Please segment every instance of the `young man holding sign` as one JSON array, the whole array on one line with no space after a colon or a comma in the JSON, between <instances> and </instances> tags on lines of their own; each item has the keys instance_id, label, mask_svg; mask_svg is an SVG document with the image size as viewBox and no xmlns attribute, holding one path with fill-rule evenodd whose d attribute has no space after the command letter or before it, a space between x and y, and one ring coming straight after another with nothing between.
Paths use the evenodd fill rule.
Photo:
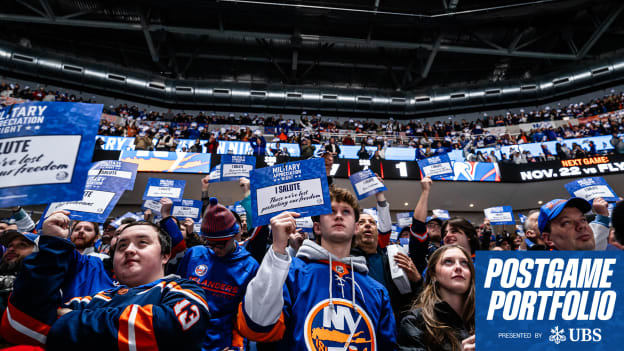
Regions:
<instances>
[{"instance_id":1,"label":"young man holding sign","mask_svg":"<svg viewBox=\"0 0 624 351\"><path fill-rule=\"evenodd\" d=\"M242 335L252 340L267 342L279 340L277 350L325 350L338 347L344 349L357 345L357 349L380 350L392 350L396 348L396 327L387 291L384 287L369 276L365 258L349 256L359 214L359 206L354 196L344 189L332 188L330 192L332 213L314 217L314 234L320 237L320 245L306 239L295 257L291 259L286 250L289 236L297 231L295 218L300 216L295 212L284 212L272 218L273 242L264 259L255 278L250 282L238 315L238 327Z\"/></svg>"}]
</instances>

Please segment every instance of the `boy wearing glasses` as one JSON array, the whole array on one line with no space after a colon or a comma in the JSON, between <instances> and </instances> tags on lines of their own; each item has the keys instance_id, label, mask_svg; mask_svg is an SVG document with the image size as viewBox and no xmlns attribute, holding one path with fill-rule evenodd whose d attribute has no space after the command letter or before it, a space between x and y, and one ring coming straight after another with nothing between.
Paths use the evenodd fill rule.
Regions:
<instances>
[{"instance_id":1,"label":"boy wearing glasses","mask_svg":"<svg viewBox=\"0 0 624 351\"><path fill-rule=\"evenodd\" d=\"M243 338L233 329L238 305L242 300L248 283L255 275L259 265L249 252L237 244L234 238L240 231L240 227L231 211L219 203L216 198L210 198L210 203L204 215L200 234L205 238L205 246L195 246L188 249L178 267L177 274L183 277L197 282L204 290L212 316L207 328L202 350L222 350L229 347L243 347Z\"/></svg>"}]
</instances>

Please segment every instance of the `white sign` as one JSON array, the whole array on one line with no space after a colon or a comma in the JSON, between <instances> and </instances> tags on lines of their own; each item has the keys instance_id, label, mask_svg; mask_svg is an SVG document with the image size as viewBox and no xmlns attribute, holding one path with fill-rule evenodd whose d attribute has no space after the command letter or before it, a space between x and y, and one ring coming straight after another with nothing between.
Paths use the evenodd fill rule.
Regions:
<instances>
[{"instance_id":1,"label":"white sign","mask_svg":"<svg viewBox=\"0 0 624 351\"><path fill-rule=\"evenodd\" d=\"M149 186L147 193L147 196L152 197L159 197L176 198L180 198L182 189L178 188L168 187L153 186Z\"/></svg>"},{"instance_id":2,"label":"white sign","mask_svg":"<svg viewBox=\"0 0 624 351\"><path fill-rule=\"evenodd\" d=\"M318 205L323 204L323 191L320 178L299 181L269 186L263 188L257 189L258 216L266 215L271 213L285 211L291 209Z\"/></svg>"},{"instance_id":3,"label":"white sign","mask_svg":"<svg viewBox=\"0 0 624 351\"><path fill-rule=\"evenodd\" d=\"M47 218L52 213L59 210L76 211L91 213L96 213L100 214L104 212L115 195L115 192L111 192L92 190L85 190L82 201L62 202L51 203L44 217Z\"/></svg>"}]
</instances>

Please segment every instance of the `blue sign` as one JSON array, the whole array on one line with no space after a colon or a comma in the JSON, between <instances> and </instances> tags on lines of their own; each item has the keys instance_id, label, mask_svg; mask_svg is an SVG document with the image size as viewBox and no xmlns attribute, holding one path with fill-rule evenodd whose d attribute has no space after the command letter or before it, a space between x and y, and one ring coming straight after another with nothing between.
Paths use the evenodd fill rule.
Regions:
<instances>
[{"instance_id":1,"label":"blue sign","mask_svg":"<svg viewBox=\"0 0 624 351\"><path fill-rule=\"evenodd\" d=\"M238 180L243 177L248 178L250 173L255 167L256 161L256 157L252 156L223 155L221 158L221 172L220 181L229 181Z\"/></svg>"},{"instance_id":2,"label":"blue sign","mask_svg":"<svg viewBox=\"0 0 624 351\"><path fill-rule=\"evenodd\" d=\"M370 169L365 169L365 170L352 174L349 178L359 200L361 200L365 198L380 192L388 190L385 186L378 178Z\"/></svg>"},{"instance_id":3,"label":"blue sign","mask_svg":"<svg viewBox=\"0 0 624 351\"><path fill-rule=\"evenodd\" d=\"M110 214L125 190L134 187L130 184L133 183L132 169L134 166L134 174L136 174L136 165L131 164L127 165L128 171L120 171L124 168L120 161L102 161L94 164L89 171L83 196L80 201L57 202L50 203L44 213L44 218L46 218L55 211L62 210L70 211L69 218L73 220L85 221L89 221L97 223L103 223Z\"/></svg>"},{"instance_id":4,"label":"blue sign","mask_svg":"<svg viewBox=\"0 0 624 351\"><path fill-rule=\"evenodd\" d=\"M412 223L413 212L404 212L402 213L397 213L397 223L400 228L409 227Z\"/></svg>"},{"instance_id":5,"label":"blue sign","mask_svg":"<svg viewBox=\"0 0 624 351\"><path fill-rule=\"evenodd\" d=\"M141 206L143 210L147 210L148 209L152 211L155 214L160 216L161 208L162 210L162 205L160 201L154 200L145 200L142 206Z\"/></svg>"},{"instance_id":6,"label":"blue sign","mask_svg":"<svg viewBox=\"0 0 624 351\"><path fill-rule=\"evenodd\" d=\"M615 301L624 288L624 253L620 251L577 251L573 252L557 251L535 251L511 252L477 251L475 263L476 277L476 298L475 311L476 333L476 348L482 350L528 351L535 350L573 351L578 350L618 350L622 348L622 331L624 327L624 304Z\"/></svg>"},{"instance_id":7,"label":"blue sign","mask_svg":"<svg viewBox=\"0 0 624 351\"><path fill-rule=\"evenodd\" d=\"M0 148L2 152L0 158L0 208L22 205L42 204L60 200L80 200L83 196L83 191L95 145L95 136L97 132L102 108L100 104L38 102L30 102L10 106L0 110Z\"/></svg>"},{"instance_id":8,"label":"blue sign","mask_svg":"<svg viewBox=\"0 0 624 351\"><path fill-rule=\"evenodd\" d=\"M114 221L110 224L116 228L120 228L118 227L121 226L122 223L121 222L126 218L132 218L138 221L142 220L144 219L142 215L140 216L137 214L130 212L126 212L125 214L119 217Z\"/></svg>"},{"instance_id":9,"label":"blue sign","mask_svg":"<svg viewBox=\"0 0 624 351\"><path fill-rule=\"evenodd\" d=\"M158 201L162 198L168 198L175 202L179 202L182 198L186 182L183 180L174 180L154 178L149 178L146 187L143 197L143 200L154 200Z\"/></svg>"},{"instance_id":10,"label":"blue sign","mask_svg":"<svg viewBox=\"0 0 624 351\"><path fill-rule=\"evenodd\" d=\"M450 215L448 211L447 210L439 209L432 209L433 217L438 218L443 220L447 220L450 219Z\"/></svg>"},{"instance_id":11,"label":"blue sign","mask_svg":"<svg viewBox=\"0 0 624 351\"><path fill-rule=\"evenodd\" d=\"M566 189L573 197L580 197L588 201L591 201L596 198L600 197L609 202L619 201L619 199L613 190L602 177L591 177L587 178L581 179L565 184Z\"/></svg>"},{"instance_id":12,"label":"blue sign","mask_svg":"<svg viewBox=\"0 0 624 351\"><path fill-rule=\"evenodd\" d=\"M420 169L422 178L426 177L430 177L432 179L441 179L444 177L452 177L454 174L452 165L448 155L443 154L443 155L434 156L429 158L417 161Z\"/></svg>"},{"instance_id":13,"label":"blue sign","mask_svg":"<svg viewBox=\"0 0 624 351\"><path fill-rule=\"evenodd\" d=\"M311 217L300 217L295 219L297 229L301 229L302 232L310 234L313 234L313 222Z\"/></svg>"},{"instance_id":14,"label":"blue sign","mask_svg":"<svg viewBox=\"0 0 624 351\"><path fill-rule=\"evenodd\" d=\"M520 221L523 225L528 217L522 214L518 214L518 216L520 220Z\"/></svg>"},{"instance_id":15,"label":"blue sign","mask_svg":"<svg viewBox=\"0 0 624 351\"><path fill-rule=\"evenodd\" d=\"M220 181L221 177L221 166L222 165L218 164L210 171L209 176L209 183L218 182Z\"/></svg>"},{"instance_id":16,"label":"blue sign","mask_svg":"<svg viewBox=\"0 0 624 351\"><path fill-rule=\"evenodd\" d=\"M492 225L498 225L515 224L515 222L511 206L500 206L484 209L485 216L489 219Z\"/></svg>"},{"instance_id":17,"label":"blue sign","mask_svg":"<svg viewBox=\"0 0 624 351\"><path fill-rule=\"evenodd\" d=\"M172 216L184 219L185 218L192 218L197 222L201 217L202 201L196 200L192 200L182 199L180 203L174 204L172 210Z\"/></svg>"},{"instance_id":18,"label":"blue sign","mask_svg":"<svg viewBox=\"0 0 624 351\"><path fill-rule=\"evenodd\" d=\"M294 211L300 213L302 217L331 213L331 203L329 193L329 188L323 159L310 159L305 161L291 162L254 170L251 173L251 196L252 222L254 226L261 226L269 223L271 218L284 211Z\"/></svg>"},{"instance_id":19,"label":"blue sign","mask_svg":"<svg viewBox=\"0 0 624 351\"><path fill-rule=\"evenodd\" d=\"M89 181L100 182L106 180L111 186L116 185L126 190L133 190L138 168L137 164L113 160L106 160L95 163L88 173L89 177L87 184L89 188Z\"/></svg>"}]
</instances>

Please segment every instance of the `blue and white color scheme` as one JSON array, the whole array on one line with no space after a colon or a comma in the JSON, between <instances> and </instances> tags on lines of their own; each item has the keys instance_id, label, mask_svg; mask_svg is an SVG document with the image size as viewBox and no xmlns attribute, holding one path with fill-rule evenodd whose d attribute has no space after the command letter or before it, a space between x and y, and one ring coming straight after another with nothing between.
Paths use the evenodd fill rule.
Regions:
<instances>
[{"instance_id":1,"label":"blue and white color scheme","mask_svg":"<svg viewBox=\"0 0 624 351\"><path fill-rule=\"evenodd\" d=\"M412 223L413 212L404 212L402 213L397 213L397 223L400 228L409 227Z\"/></svg>"},{"instance_id":2,"label":"blue and white color scheme","mask_svg":"<svg viewBox=\"0 0 624 351\"><path fill-rule=\"evenodd\" d=\"M252 222L255 227L269 223L272 217L284 211L294 211L300 213L302 217L331 213L331 204L324 160L320 159L310 159L305 161L291 162L254 170L251 174L251 196Z\"/></svg>"},{"instance_id":3,"label":"blue and white color scheme","mask_svg":"<svg viewBox=\"0 0 624 351\"><path fill-rule=\"evenodd\" d=\"M89 221L97 223L103 223L112 211L126 189L130 188L133 181L131 168L134 167L134 173L136 173L136 165L128 165L130 171L119 171L123 168L119 161L104 161L95 163L88 173L85 189L83 193L83 198L79 201L54 202L49 205L44 213L44 218L46 218L55 211L62 210L70 211L69 218L73 220Z\"/></svg>"},{"instance_id":4,"label":"blue and white color scheme","mask_svg":"<svg viewBox=\"0 0 624 351\"><path fill-rule=\"evenodd\" d=\"M617 196L607 182L601 177L591 177L587 178L581 179L565 184L566 190L574 197L580 197L591 202L594 198L600 197L609 202L614 202L619 200Z\"/></svg>"},{"instance_id":5,"label":"blue and white color scheme","mask_svg":"<svg viewBox=\"0 0 624 351\"><path fill-rule=\"evenodd\" d=\"M101 181L104 177L109 184L115 184L127 190L133 190L138 168L137 164L113 160L104 160L96 163L94 165L88 172L89 180ZM87 183L87 187L89 187L89 183Z\"/></svg>"},{"instance_id":6,"label":"blue and white color scheme","mask_svg":"<svg viewBox=\"0 0 624 351\"><path fill-rule=\"evenodd\" d=\"M183 195L186 181L182 180L174 180L154 178L149 178L148 180L143 198L143 200L154 200L159 201L160 199L165 197L171 199L174 203L181 201Z\"/></svg>"},{"instance_id":7,"label":"blue and white color scheme","mask_svg":"<svg viewBox=\"0 0 624 351\"><path fill-rule=\"evenodd\" d=\"M296 223L297 229L302 229L302 232L310 234L311 233L313 233L313 223L312 218L308 216L309 217L300 217L295 219Z\"/></svg>"},{"instance_id":8,"label":"blue and white color scheme","mask_svg":"<svg viewBox=\"0 0 624 351\"><path fill-rule=\"evenodd\" d=\"M503 225L510 224L514 225L515 223L513 213L511 206L500 206L484 209L485 216L489 219L492 225Z\"/></svg>"},{"instance_id":9,"label":"blue and white color scheme","mask_svg":"<svg viewBox=\"0 0 624 351\"><path fill-rule=\"evenodd\" d=\"M441 179L444 177L452 177L454 174L453 167L450 160L448 156L444 154L427 158L428 159L419 160L418 163L421 173L422 178L429 177L433 179Z\"/></svg>"},{"instance_id":10,"label":"blue and white color scheme","mask_svg":"<svg viewBox=\"0 0 624 351\"><path fill-rule=\"evenodd\" d=\"M432 209L433 217L435 217L443 220L447 220L450 219L450 215L448 211L447 210L439 209Z\"/></svg>"},{"instance_id":11,"label":"blue and white color scheme","mask_svg":"<svg viewBox=\"0 0 624 351\"><path fill-rule=\"evenodd\" d=\"M182 199L180 203L175 203L172 208L172 216L177 217L182 219L186 218L190 218L197 222L201 217L202 201L196 200Z\"/></svg>"},{"instance_id":12,"label":"blue and white color scheme","mask_svg":"<svg viewBox=\"0 0 624 351\"><path fill-rule=\"evenodd\" d=\"M145 210L149 209L150 210L155 214L159 216L162 208L162 203L161 205L160 201L154 200L145 200L142 206L142 209Z\"/></svg>"},{"instance_id":13,"label":"blue and white color scheme","mask_svg":"<svg viewBox=\"0 0 624 351\"><path fill-rule=\"evenodd\" d=\"M223 155L221 158L221 174L220 181L234 181L238 180L243 177L248 178L250 173L255 167L256 161L256 157L252 156Z\"/></svg>"},{"instance_id":14,"label":"blue and white color scheme","mask_svg":"<svg viewBox=\"0 0 624 351\"><path fill-rule=\"evenodd\" d=\"M522 214L518 214L518 216L520 220L520 221L523 225L528 217Z\"/></svg>"},{"instance_id":15,"label":"blue and white color scheme","mask_svg":"<svg viewBox=\"0 0 624 351\"><path fill-rule=\"evenodd\" d=\"M476 280L476 300L475 311L476 333L476 348L480 350L528 351L535 350L573 351L582 350L620 350L622 346L622 331L624 327L624 304L615 301L624 288L624 253L613 251L525 251L517 252L477 251L475 260Z\"/></svg>"},{"instance_id":16,"label":"blue and white color scheme","mask_svg":"<svg viewBox=\"0 0 624 351\"><path fill-rule=\"evenodd\" d=\"M365 198L380 192L388 190L385 186L378 178L370 169L365 169L365 170L352 174L349 178L359 200L361 200Z\"/></svg>"},{"instance_id":17,"label":"blue and white color scheme","mask_svg":"<svg viewBox=\"0 0 624 351\"><path fill-rule=\"evenodd\" d=\"M21 205L44 204L59 200L80 200L83 196L83 192L94 149L96 136L103 105L95 104L40 102L30 102L9 106L0 110L0 204L0 208Z\"/></svg>"},{"instance_id":18,"label":"blue and white color scheme","mask_svg":"<svg viewBox=\"0 0 624 351\"><path fill-rule=\"evenodd\" d=\"M221 166L222 165L218 164L210 171L209 176L209 183L219 182L221 178Z\"/></svg>"}]
</instances>

